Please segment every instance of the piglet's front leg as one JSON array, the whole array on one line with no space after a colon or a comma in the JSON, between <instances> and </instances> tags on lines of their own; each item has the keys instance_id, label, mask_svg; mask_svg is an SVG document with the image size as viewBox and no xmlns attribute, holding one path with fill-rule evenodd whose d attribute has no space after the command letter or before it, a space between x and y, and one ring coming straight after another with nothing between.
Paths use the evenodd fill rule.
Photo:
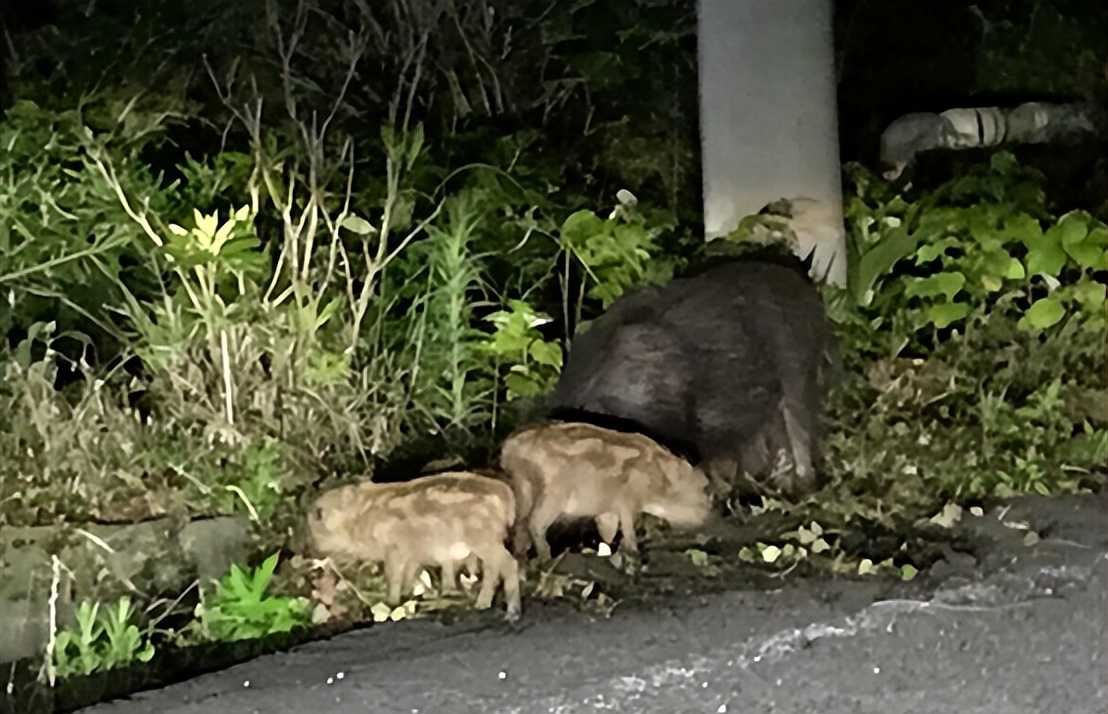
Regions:
<instances>
[{"instance_id":1,"label":"piglet's front leg","mask_svg":"<svg viewBox=\"0 0 1108 714\"><path fill-rule=\"evenodd\" d=\"M393 607L399 606L402 590L404 586L404 572L405 564L402 554L396 549L391 549L385 554L384 568L387 587L386 602Z\"/></svg>"},{"instance_id":2,"label":"piglet's front leg","mask_svg":"<svg viewBox=\"0 0 1108 714\"><path fill-rule=\"evenodd\" d=\"M629 506L625 506L619 509L619 529L623 536L620 551L631 556L637 556L639 552L637 538L635 530L635 511Z\"/></svg>"},{"instance_id":3,"label":"piglet's front leg","mask_svg":"<svg viewBox=\"0 0 1108 714\"><path fill-rule=\"evenodd\" d=\"M620 528L620 519L618 513L610 512L596 516L595 522L599 534L603 542L614 549L615 540Z\"/></svg>"}]
</instances>

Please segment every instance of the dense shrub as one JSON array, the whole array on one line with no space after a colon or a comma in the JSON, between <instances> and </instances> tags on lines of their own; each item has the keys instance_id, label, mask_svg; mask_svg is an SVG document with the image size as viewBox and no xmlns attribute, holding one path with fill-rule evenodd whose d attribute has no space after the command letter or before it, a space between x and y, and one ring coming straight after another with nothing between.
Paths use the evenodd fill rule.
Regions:
<instances>
[{"instance_id":1,"label":"dense shrub","mask_svg":"<svg viewBox=\"0 0 1108 714\"><path fill-rule=\"evenodd\" d=\"M1103 483L1106 457L1105 308L1104 275L1108 233L1103 223L1078 210L1057 218L1047 213L1035 173L1018 166L1009 154L997 153L990 162L911 203L859 167L848 167L855 187L847 212L851 258L848 290L828 290L832 314L842 336L848 373L837 409L829 466L849 492L882 498L894 509L944 498L966 499L1022 491L1052 492Z\"/></svg>"}]
</instances>

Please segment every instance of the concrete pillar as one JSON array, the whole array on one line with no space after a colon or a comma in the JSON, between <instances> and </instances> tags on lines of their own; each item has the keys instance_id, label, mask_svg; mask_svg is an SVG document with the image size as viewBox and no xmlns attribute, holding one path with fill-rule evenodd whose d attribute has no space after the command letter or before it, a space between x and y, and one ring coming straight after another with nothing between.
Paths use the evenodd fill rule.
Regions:
<instances>
[{"instance_id":1,"label":"concrete pillar","mask_svg":"<svg viewBox=\"0 0 1108 714\"><path fill-rule=\"evenodd\" d=\"M794 223L803 256L814 250L813 273L841 285L846 281L845 249L838 145L831 0L699 0L698 14L700 99L703 166L705 237L710 240L733 231L740 219L783 197L792 200L799 211Z\"/></svg>"}]
</instances>

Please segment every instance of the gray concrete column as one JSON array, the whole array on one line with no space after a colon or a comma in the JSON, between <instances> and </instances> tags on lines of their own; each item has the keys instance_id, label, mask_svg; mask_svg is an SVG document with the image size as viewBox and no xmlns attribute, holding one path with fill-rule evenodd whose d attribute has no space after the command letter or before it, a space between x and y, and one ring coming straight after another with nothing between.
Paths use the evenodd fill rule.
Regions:
<instances>
[{"instance_id":1,"label":"gray concrete column","mask_svg":"<svg viewBox=\"0 0 1108 714\"><path fill-rule=\"evenodd\" d=\"M710 240L733 231L740 219L783 197L793 201L798 214L793 223L803 256L814 250L813 272L841 285L846 278L838 143L831 0L699 0L698 16L701 131L703 162L705 237Z\"/></svg>"}]
</instances>

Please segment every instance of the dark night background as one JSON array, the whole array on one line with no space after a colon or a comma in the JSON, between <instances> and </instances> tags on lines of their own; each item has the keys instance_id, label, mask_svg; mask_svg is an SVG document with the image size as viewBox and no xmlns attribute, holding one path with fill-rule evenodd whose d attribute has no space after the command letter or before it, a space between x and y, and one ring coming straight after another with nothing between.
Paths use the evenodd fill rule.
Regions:
<instances>
[{"instance_id":1,"label":"dark night background","mask_svg":"<svg viewBox=\"0 0 1108 714\"><path fill-rule=\"evenodd\" d=\"M842 160L876 165L877 138L890 121L909 112L936 112L955 107L1010 106L1029 101L1106 103L1108 11L1104 4L1082 0L981 0L977 2L913 0L834 0L834 20ZM582 161L565 177L595 189L606 185L604 174L619 173L602 159L590 165L585 156L604 156L605 131L594 131L595 143L580 140L587 114L594 128L615 121L629 135L674 135L695 149L695 4L687 0L608 0L582 4L571 21L545 2L456 3L460 16L491 5L513 21L512 49L496 67L486 68L501 81L497 96L473 102L471 115L461 124L441 82L428 81L416 113L437 120L445 131L486 125L503 132L522 127L542 128L545 146L571 145ZM200 63L205 53L218 71L236 57L248 60L266 45L264 3L151 3L8 0L0 9L4 30L1 106L6 109L18 95L59 104L98 82L156 87L172 77L173 89L191 102L196 114L173 135L181 151L204 152L218 147L220 125L210 82ZM1058 157L1053 149L1020 149L1034 162L1045 165L1073 204L1094 207L1107 191L1102 143ZM359 78L365 93L353 92L353 108L368 125L384 111L379 100L387 89L383 80L398 62L380 47L371 49ZM588 95L560 105L555 113L539 96L541 83L572 67L591 72ZM645 190L664 193L672 209L680 205L687 220L696 218L698 174L691 165L674 178L682 187L650 185ZM448 22L430 35L431 51L446 57L458 49L459 37ZM318 2L338 28L355 20L349 3ZM460 67L460 82L480 83L485 68ZM613 52L623 61L619 69L595 61L598 52ZM654 34L648 50L634 50L634 44ZM398 26L417 19L397 17Z\"/></svg>"},{"instance_id":2,"label":"dark night background","mask_svg":"<svg viewBox=\"0 0 1108 714\"><path fill-rule=\"evenodd\" d=\"M500 438L541 410L575 328L605 311L610 295L679 276L704 256L698 112L696 2L687 0L0 0L0 124L3 177L0 278L0 559L24 549L26 569L0 578L0 613L13 601L37 613L54 572L33 558L87 552L74 527L119 535L233 521L233 535L218 532L214 574L175 539L134 537L143 596L166 606L166 619L142 621L160 650L151 663L52 697L85 703L254 655L262 645L207 635L181 650L165 631L192 632L201 581L281 553L269 597L318 596L322 575L297 551L305 500L335 479L408 480L432 460L488 464ZM915 526L951 504L972 507L1017 493L1066 494L1104 488L1108 425L1105 419L1103 223L1108 212L1108 3L1089 0L833 0L833 24L845 222L853 272L846 290L825 285L824 302L842 345L844 385L828 409L824 488L805 502L742 515L745 538L761 545L819 519L834 549L801 565L795 576L838 566L855 575L863 557L884 573L923 572L952 546L920 535ZM898 184L880 180L879 140L886 127L904 114L981 107L1012 108L1027 102L1092 106L1101 127L1074 142L924 152ZM214 213L229 225L254 188L261 194L257 214L234 226L234 249L198 256L171 242ZM99 552L78 563L64 599L112 601L133 591L110 577ZM749 584L754 568L731 542L709 556L723 583ZM299 211L332 219L347 194L355 222L310 234L294 230ZM212 267L211 312L189 302L192 259ZM371 619L366 601L325 612L333 632ZM415 238L386 265L365 258L410 231ZM302 276L282 262L290 244L316 251ZM354 257L346 274L328 262L324 238ZM16 664L24 683L37 680L42 657ZM286 68L280 61L298 18L305 21ZM639 204L613 211L620 188L632 191ZM1041 325L1027 317L1041 304L1059 312ZM355 318L353 296L365 288L367 309ZM296 194L287 218L273 195ZM618 576L598 589L641 586ZM325 141L314 133L333 109ZM964 310L949 321L934 318L942 309ZM243 115L262 107L255 127Z\"/></svg>"}]
</instances>

